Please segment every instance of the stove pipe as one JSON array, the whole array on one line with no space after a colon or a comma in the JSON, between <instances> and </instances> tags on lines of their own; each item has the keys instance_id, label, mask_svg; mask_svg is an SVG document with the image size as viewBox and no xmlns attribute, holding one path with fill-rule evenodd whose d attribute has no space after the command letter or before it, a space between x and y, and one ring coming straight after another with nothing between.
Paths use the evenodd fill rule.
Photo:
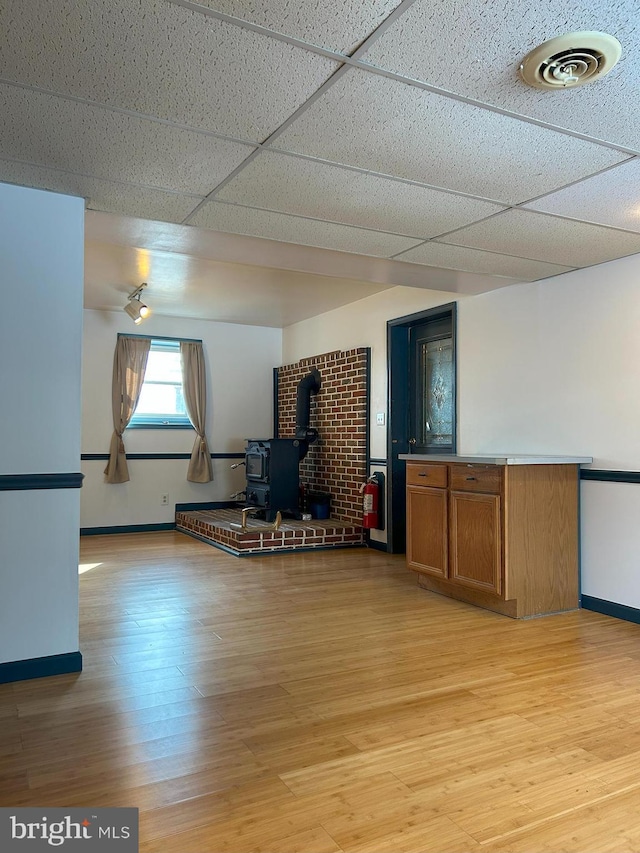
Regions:
<instances>
[{"instance_id":1,"label":"stove pipe","mask_svg":"<svg viewBox=\"0 0 640 853\"><path fill-rule=\"evenodd\" d=\"M317 394L321 386L321 379L319 371L314 367L311 372L299 382L297 389L296 414L296 426L295 437L308 443L311 443L317 439L318 433L316 429L310 428L310 414L311 394Z\"/></svg>"}]
</instances>

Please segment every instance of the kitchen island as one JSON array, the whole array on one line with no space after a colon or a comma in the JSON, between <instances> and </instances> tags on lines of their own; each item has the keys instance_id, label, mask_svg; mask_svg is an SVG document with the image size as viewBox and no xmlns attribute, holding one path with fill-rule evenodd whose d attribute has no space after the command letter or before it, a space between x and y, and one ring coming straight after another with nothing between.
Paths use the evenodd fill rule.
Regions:
<instances>
[{"instance_id":1,"label":"kitchen island","mask_svg":"<svg viewBox=\"0 0 640 853\"><path fill-rule=\"evenodd\" d=\"M524 618L573 609L579 607L579 465L592 462L591 457L527 455L518 454L502 455L407 454L399 456L406 461L407 518L407 565L418 574L418 582L421 587L515 618Z\"/></svg>"}]
</instances>

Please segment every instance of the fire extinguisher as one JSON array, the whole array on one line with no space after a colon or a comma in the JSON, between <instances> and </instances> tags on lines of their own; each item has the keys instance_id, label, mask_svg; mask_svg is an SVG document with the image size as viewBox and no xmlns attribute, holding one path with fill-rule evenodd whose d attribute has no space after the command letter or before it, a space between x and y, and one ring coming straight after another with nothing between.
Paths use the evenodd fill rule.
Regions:
<instances>
[{"instance_id":1,"label":"fire extinguisher","mask_svg":"<svg viewBox=\"0 0 640 853\"><path fill-rule=\"evenodd\" d=\"M379 485L376 477L370 477L361 488L361 492L363 496L363 519L362 524L363 528L368 529L377 528L379 521Z\"/></svg>"}]
</instances>

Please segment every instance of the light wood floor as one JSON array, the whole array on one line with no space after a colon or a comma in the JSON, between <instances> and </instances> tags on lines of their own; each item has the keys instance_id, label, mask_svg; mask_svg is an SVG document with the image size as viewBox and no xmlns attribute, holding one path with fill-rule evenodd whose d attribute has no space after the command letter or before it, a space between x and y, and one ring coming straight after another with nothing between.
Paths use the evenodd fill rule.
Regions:
<instances>
[{"instance_id":1,"label":"light wood floor","mask_svg":"<svg viewBox=\"0 0 640 853\"><path fill-rule=\"evenodd\" d=\"M141 811L142 853L439 853L475 851L554 852L640 851L640 627L585 611L519 622L420 590L401 559L362 549L238 559L185 536L171 533L84 538L82 564L97 564L81 576L81 648L86 666L83 674L0 686L0 806L137 806Z\"/></svg>"}]
</instances>

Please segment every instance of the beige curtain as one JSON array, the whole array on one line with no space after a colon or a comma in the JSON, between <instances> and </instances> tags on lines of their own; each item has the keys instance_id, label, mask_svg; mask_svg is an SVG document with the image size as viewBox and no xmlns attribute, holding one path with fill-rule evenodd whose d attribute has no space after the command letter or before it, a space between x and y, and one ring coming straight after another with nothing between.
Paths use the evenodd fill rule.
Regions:
<instances>
[{"instance_id":1,"label":"beige curtain","mask_svg":"<svg viewBox=\"0 0 640 853\"><path fill-rule=\"evenodd\" d=\"M211 459L205 435L206 403L206 374L202 342L184 342L180 344L181 352L183 383L183 390L186 407L189 418L197 434L188 469L187 480L193 482L206 483L213 480L213 473Z\"/></svg>"},{"instance_id":2,"label":"beige curtain","mask_svg":"<svg viewBox=\"0 0 640 853\"><path fill-rule=\"evenodd\" d=\"M123 433L130 421L138 401L142 387L151 343L151 338L119 336L117 342L114 355L112 390L112 403L114 430L110 447L110 458L104 472L106 483L121 483L130 481L123 440Z\"/></svg>"}]
</instances>

